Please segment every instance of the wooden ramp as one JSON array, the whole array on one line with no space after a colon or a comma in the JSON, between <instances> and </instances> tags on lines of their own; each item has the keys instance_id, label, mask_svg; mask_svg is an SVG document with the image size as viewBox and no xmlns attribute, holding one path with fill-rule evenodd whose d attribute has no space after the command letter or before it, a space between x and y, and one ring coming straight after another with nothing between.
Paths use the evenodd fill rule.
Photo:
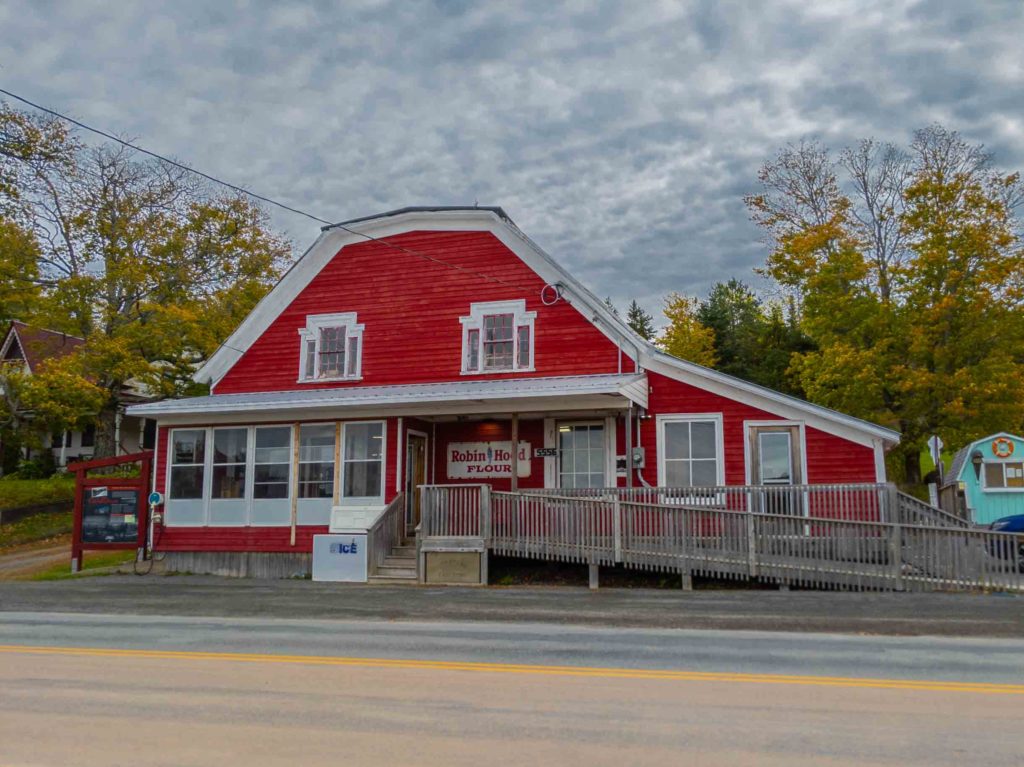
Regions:
<instances>
[{"instance_id":1,"label":"wooden ramp","mask_svg":"<svg viewBox=\"0 0 1024 767\"><path fill-rule=\"evenodd\" d=\"M962 520L897 491L893 485L844 485L840 486L663 488L498 492L485 485L424 486L420 540L436 537L482 539L488 551L501 555L601 565L621 564L634 568L720 578L765 580L785 585L848 590L998 590L1024 592L1024 542L1014 535L970 527Z\"/></svg>"}]
</instances>

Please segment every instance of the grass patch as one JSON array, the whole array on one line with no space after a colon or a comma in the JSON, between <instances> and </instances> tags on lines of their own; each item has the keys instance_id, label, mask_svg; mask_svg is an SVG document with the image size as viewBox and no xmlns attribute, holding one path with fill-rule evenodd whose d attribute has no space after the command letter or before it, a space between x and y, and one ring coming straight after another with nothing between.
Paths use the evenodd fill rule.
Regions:
<instances>
[{"instance_id":1,"label":"grass patch","mask_svg":"<svg viewBox=\"0 0 1024 767\"><path fill-rule=\"evenodd\" d=\"M127 551L98 552L91 552L87 551L83 553L84 567L80 573L74 574L70 573L70 563L68 562L58 564L30 576L30 580L45 581L59 580L92 575L100 575L105 574L94 571L106 568L114 567L132 562L136 555L136 550L125 550Z\"/></svg>"},{"instance_id":2,"label":"grass patch","mask_svg":"<svg viewBox=\"0 0 1024 767\"><path fill-rule=\"evenodd\" d=\"M60 475L45 479L32 480L26 479L6 479L0 480L0 509L18 508L24 506L63 501L73 501L75 482L73 475Z\"/></svg>"},{"instance_id":3,"label":"grass patch","mask_svg":"<svg viewBox=\"0 0 1024 767\"><path fill-rule=\"evenodd\" d=\"M7 548L49 539L71 533L73 528L73 515L72 511L58 513L44 512L32 515L13 523L0 526L0 550Z\"/></svg>"}]
</instances>

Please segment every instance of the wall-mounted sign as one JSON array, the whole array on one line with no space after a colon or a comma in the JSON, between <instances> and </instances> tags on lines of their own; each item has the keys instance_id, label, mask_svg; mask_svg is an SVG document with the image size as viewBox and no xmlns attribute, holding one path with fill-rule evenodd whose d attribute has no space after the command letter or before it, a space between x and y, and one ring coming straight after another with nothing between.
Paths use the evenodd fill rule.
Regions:
<instances>
[{"instance_id":1,"label":"wall-mounted sign","mask_svg":"<svg viewBox=\"0 0 1024 767\"><path fill-rule=\"evenodd\" d=\"M512 462L511 441L496 441L494 442L469 442L449 443L447 450L447 478L455 479L510 478ZM517 475L521 478L530 476L531 468L531 447L529 442L519 441L518 448Z\"/></svg>"},{"instance_id":2,"label":"wall-mounted sign","mask_svg":"<svg viewBox=\"0 0 1024 767\"><path fill-rule=\"evenodd\" d=\"M553 447L549 448L536 448L534 451L534 457L538 458L555 457L558 455L558 449Z\"/></svg>"}]
</instances>

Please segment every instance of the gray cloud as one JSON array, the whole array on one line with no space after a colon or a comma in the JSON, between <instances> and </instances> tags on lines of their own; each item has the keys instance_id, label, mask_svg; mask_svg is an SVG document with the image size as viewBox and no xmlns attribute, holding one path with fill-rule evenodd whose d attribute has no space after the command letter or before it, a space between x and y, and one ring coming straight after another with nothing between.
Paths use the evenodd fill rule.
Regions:
<instances>
[{"instance_id":1,"label":"gray cloud","mask_svg":"<svg viewBox=\"0 0 1024 767\"><path fill-rule=\"evenodd\" d=\"M174 4L12 1L0 5L0 84L87 121L140 139L141 144L334 221L410 204L502 204L524 230L598 293L623 304L635 296L654 311L668 290L702 294L714 281L734 276L750 280L766 253L740 199L755 188L757 167L784 143L811 136L838 147L866 136L906 143L913 129L937 120L988 146L1006 169L1024 167L1024 56L1024 7L1018 2L971 4L956 2L707 2L478 4L466 2L178 2ZM300 251L317 233L316 224L288 214L273 213Z\"/></svg>"}]
</instances>

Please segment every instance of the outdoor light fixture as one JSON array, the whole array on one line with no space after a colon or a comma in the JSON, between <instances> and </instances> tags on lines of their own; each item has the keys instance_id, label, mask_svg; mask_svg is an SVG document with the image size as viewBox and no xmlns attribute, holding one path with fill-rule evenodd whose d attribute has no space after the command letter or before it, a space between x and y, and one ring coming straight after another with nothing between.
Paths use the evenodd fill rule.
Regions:
<instances>
[{"instance_id":1,"label":"outdoor light fixture","mask_svg":"<svg viewBox=\"0 0 1024 767\"><path fill-rule=\"evenodd\" d=\"M974 468L977 479L980 479L980 474L983 461L983 454L979 449L975 449L971 455L971 461Z\"/></svg>"}]
</instances>

